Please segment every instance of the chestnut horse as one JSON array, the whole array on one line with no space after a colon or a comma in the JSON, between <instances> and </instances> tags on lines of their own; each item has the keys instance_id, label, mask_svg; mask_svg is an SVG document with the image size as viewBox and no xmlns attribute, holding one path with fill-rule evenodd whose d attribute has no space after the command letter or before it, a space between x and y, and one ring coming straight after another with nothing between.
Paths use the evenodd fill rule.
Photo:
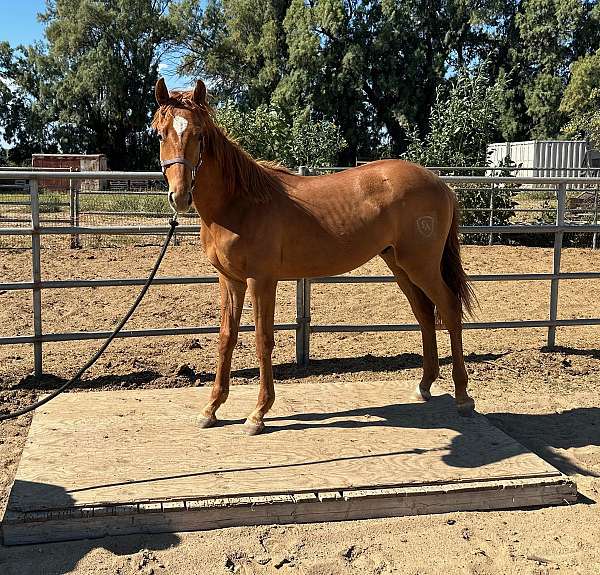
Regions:
<instances>
[{"instance_id":1,"label":"chestnut horse","mask_svg":"<svg viewBox=\"0 0 600 575\"><path fill-rule=\"evenodd\" d=\"M159 106L152 124L159 136L161 165L169 186L169 201L174 210L185 213L193 204L201 218L201 238L204 250L219 274L221 317L217 371L210 398L199 418L201 428L216 424L216 411L228 398L231 363L246 290L250 288L256 328L256 352L260 367L260 390L256 408L246 419L245 430L252 435L264 430L263 419L275 401L271 356L274 345L274 312L277 281L341 274L356 268L380 254L408 299L421 328L423 348L423 376L415 392L418 399L429 400L432 382L439 376L439 365L435 329L437 312L450 335L456 403L460 414L471 414L475 404L467 392L468 378L463 358L462 337L463 309L470 313L473 295L461 264L457 227L457 203L451 190L433 173L417 165L398 160L378 161L331 175L309 177L297 175L276 164L256 161L217 126L207 101L205 84L199 80L191 92L169 92L162 77L156 84L155 93Z\"/></svg>"}]
</instances>

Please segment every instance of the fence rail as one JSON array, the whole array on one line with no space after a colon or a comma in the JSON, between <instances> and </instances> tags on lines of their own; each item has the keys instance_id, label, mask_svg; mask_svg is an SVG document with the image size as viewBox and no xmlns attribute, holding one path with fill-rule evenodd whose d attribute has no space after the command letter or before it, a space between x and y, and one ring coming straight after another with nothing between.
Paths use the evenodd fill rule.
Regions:
<instances>
[{"instance_id":1,"label":"fence rail","mask_svg":"<svg viewBox=\"0 0 600 575\"><path fill-rule=\"evenodd\" d=\"M111 189L93 185L94 178L88 178L93 172L70 172L68 189L54 189L49 192L49 199L45 199L46 192L41 193L40 202L42 214L39 219L44 223L69 224L73 227L79 227L83 221L88 232L82 231L81 235L94 236L93 242L99 242L101 236L93 228L96 223L104 223L107 218L135 220L166 218L170 213L167 202L152 202L153 207L144 206L145 200L164 196L164 192L156 189L161 174L153 172L134 173L118 172L105 172L103 179L107 181ZM510 213L515 217L537 214L540 219L547 219L549 214L556 212L556 207L545 203L539 207L497 206L495 200L499 197L494 186L503 186L508 180L490 179L490 168L482 166L466 167L430 167L437 173L445 172L447 181L451 181L452 175L466 171L474 172L488 170L479 182L485 186L492 182L489 188L481 188L476 191L489 193L489 201L475 207L463 206L463 213L468 214L475 212L486 214L485 218L491 227L497 220L503 221ZM599 168L564 168L559 176L552 174L554 178L573 173L583 178L584 184L574 183L570 184L578 187L578 196L570 199L575 203L567 208L572 222L588 220L594 224L598 223L600 186L591 184L591 175L598 174ZM14 211L15 207L29 207L31 202L23 197L28 193L27 178L15 178L16 183L11 186L0 185L0 205L8 208L8 214L0 214L0 219L5 223L29 223L29 215L21 210ZM541 192L547 196L547 183L538 188L524 179L518 181L526 184L528 193ZM42 178L51 173L60 180L60 169L36 168L36 173ZM83 239L74 231L71 235L71 247L81 247ZM519 169L514 167L499 167L493 175L510 174ZM181 228L175 236L175 244L179 243L181 236L193 237L194 230L186 232ZM347 168L335 167L313 168L313 173L339 171ZM73 184L77 180L91 182L91 189L84 189ZM14 169L1 168L0 173L4 172L7 178L16 174ZM594 249L598 246L598 234L593 232L591 242ZM126 200L124 205L111 205L111 198ZM494 243L494 234L492 230L487 233L489 246ZM197 213L189 213L181 216L190 220L197 218ZM139 201L143 203L134 210L125 206ZM300 172L309 176L312 170L302 167ZM128 184L112 189L114 183L124 183ZM538 169L530 168L521 168L525 172ZM22 236L27 234L5 234L0 235ZM130 179L113 180L113 176ZM19 199L8 199L11 193ZM509 175L511 184L516 181ZM515 229L511 233L523 233ZM68 208L68 214L61 208ZM60 212L51 215L46 212ZM553 181L545 177L545 182ZM459 194L465 190L457 189Z\"/></svg>"},{"instance_id":2,"label":"fence rail","mask_svg":"<svg viewBox=\"0 0 600 575\"><path fill-rule=\"evenodd\" d=\"M28 200L22 203L30 208L30 227L0 227L0 236L31 236L32 268L32 281L0 283L0 291L28 290L32 292L33 308L33 334L0 337L0 345L32 344L34 353L34 373L38 378L43 372L43 343L63 341L103 339L111 333L106 331L88 332L43 333L41 291L45 289L72 289L90 287L126 286L143 285L145 278L70 280L42 281L41 256L41 237L52 235L69 235L73 238L88 234L103 235L127 235L166 234L168 226L81 226L76 216L66 220L67 226L41 225L39 180L48 177L68 179L141 181L146 180L161 180L161 172L67 172L36 170L0 170L0 181L8 179L28 181ZM555 222L547 225L494 225L491 217L489 225L460 227L461 233L518 234L554 234L553 268L551 273L511 274L482 274L470 276L471 281L550 281L550 301L547 319L515 321L469 322L464 324L465 329L493 329L548 328L547 347L555 347L556 327L600 325L600 318L558 319L559 284L561 280L600 279L600 272L561 272L560 267L564 234L585 232L597 235L600 229L596 216L592 224L575 224L565 221L567 186L583 184L596 187L600 186L600 178L582 177L499 177L477 176L441 176L449 185L474 184L494 185L494 193L502 193L502 184L527 184L543 186L546 191L556 193ZM311 285L316 284L353 283L386 283L395 281L393 276L336 276L296 280L296 322L276 324L276 330L292 330L296 332L296 358L299 364L306 364L310 357L310 337L311 333L406 331L418 331L418 324L312 324L311 319ZM190 326L130 330L122 331L119 337L136 337L219 333L219 326ZM161 285L218 283L218 276L175 276L156 278L155 284ZM178 232L197 233L199 225L179 226ZM253 331L254 325L239 326L241 331ZM305 175L310 172L304 166L299 173ZM101 191L90 194L116 193ZM133 195L141 192L126 192ZM546 186L556 186L553 190Z\"/></svg>"}]
</instances>

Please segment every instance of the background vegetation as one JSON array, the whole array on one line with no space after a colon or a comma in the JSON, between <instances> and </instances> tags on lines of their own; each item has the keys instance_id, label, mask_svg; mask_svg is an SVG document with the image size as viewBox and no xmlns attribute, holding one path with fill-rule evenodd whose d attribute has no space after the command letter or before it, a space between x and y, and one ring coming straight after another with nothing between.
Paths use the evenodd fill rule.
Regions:
<instances>
[{"instance_id":1,"label":"background vegetation","mask_svg":"<svg viewBox=\"0 0 600 575\"><path fill-rule=\"evenodd\" d=\"M35 151L107 153L111 169L156 169L156 143L148 128L154 107L153 89L162 62L176 65L180 74L206 79L223 124L255 154L293 166L306 163L354 164L355 160L404 155L426 163L470 165L483 162L488 141L582 136L600 145L600 0L268 0L49 0L40 18L46 25L44 42L15 48L0 42L0 129L7 144L9 162L22 163Z\"/></svg>"}]
</instances>

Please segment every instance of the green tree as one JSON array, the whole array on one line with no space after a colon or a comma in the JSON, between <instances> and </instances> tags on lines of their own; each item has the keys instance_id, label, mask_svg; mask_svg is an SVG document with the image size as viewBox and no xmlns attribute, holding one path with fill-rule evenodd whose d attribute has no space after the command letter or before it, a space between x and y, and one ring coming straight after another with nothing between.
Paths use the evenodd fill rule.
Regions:
<instances>
[{"instance_id":1,"label":"green tree","mask_svg":"<svg viewBox=\"0 0 600 575\"><path fill-rule=\"evenodd\" d=\"M261 105L254 110L243 111L231 101L217 109L217 122L255 158L279 162L291 168L295 168L301 165L308 166L316 166L331 165L339 152L346 144L341 136L339 128L330 122L312 120L308 111L290 119L281 110L271 106Z\"/></svg>"},{"instance_id":2,"label":"green tree","mask_svg":"<svg viewBox=\"0 0 600 575\"><path fill-rule=\"evenodd\" d=\"M404 156L411 161L431 166L481 166L487 163L487 146L492 141L500 113L500 100L505 86L498 82L492 85L483 65L473 71L462 69L446 88L439 88L430 115L429 128L425 136L421 137L417 128L413 126L410 132L410 141L408 149Z\"/></svg>"},{"instance_id":3,"label":"green tree","mask_svg":"<svg viewBox=\"0 0 600 575\"><path fill-rule=\"evenodd\" d=\"M421 132L425 130L438 85L445 83L448 63L462 63L478 57L480 49L488 49L483 39L487 37L482 25L493 6L492 0L476 2L468 0L411 0L400 3L394 0L371 1L349 0L210 0L205 5L198 0L185 0L180 7L180 23L191 22L180 71L208 78L219 100L233 98L243 106L254 108L261 104L274 104L292 116L309 107L315 117L332 121L339 126L348 145L339 161L352 162L357 156L374 157L383 140L388 140L392 154L404 151L407 142L406 121L416 124Z\"/></svg>"},{"instance_id":4,"label":"green tree","mask_svg":"<svg viewBox=\"0 0 600 575\"><path fill-rule=\"evenodd\" d=\"M514 0L507 4L503 17L498 19L495 34L497 39L496 52L497 70L493 76L506 78L500 123L501 135L507 140L556 138L566 118L559 105L569 79L571 64L580 57L598 48L599 34L598 18L599 10L598 0Z\"/></svg>"},{"instance_id":5,"label":"green tree","mask_svg":"<svg viewBox=\"0 0 600 575\"><path fill-rule=\"evenodd\" d=\"M564 135L568 137L582 137L588 139L594 147L600 147L600 49L594 54L580 59L573 65L571 79L565 91L560 107L561 111L565 113L569 120L563 129Z\"/></svg>"},{"instance_id":6,"label":"green tree","mask_svg":"<svg viewBox=\"0 0 600 575\"><path fill-rule=\"evenodd\" d=\"M556 137L564 121L559 105L567 82L569 65L574 59L573 48L576 31L583 14L582 0L525 0L523 12L518 14L517 21L523 43L522 48L523 63L530 75L530 80L524 84L525 103L532 121L531 136L541 139Z\"/></svg>"},{"instance_id":7,"label":"green tree","mask_svg":"<svg viewBox=\"0 0 600 575\"><path fill-rule=\"evenodd\" d=\"M47 107L34 95L38 93L49 93L52 83L56 81L55 68L40 69L33 49L20 48L16 50L11 49L8 43L4 42L0 44L0 126L0 132L7 145L6 152L12 163L18 165L31 160L31 154L43 150L50 153L58 151L56 134L57 128L52 122L52 115Z\"/></svg>"},{"instance_id":8,"label":"green tree","mask_svg":"<svg viewBox=\"0 0 600 575\"><path fill-rule=\"evenodd\" d=\"M409 127L422 139L430 129L430 114L438 93L461 68L489 60L489 82L502 84L501 112L494 137L511 140L556 137L571 113L561 104L573 62L600 49L600 0L384 0L48 0L44 15L47 43L15 50L0 44L0 129L13 147L13 158L27 158L33 150L107 152L112 167L148 167L156 161L155 147L147 128L154 104L152 90L158 75L158 65L166 50L178 60L181 73L206 79L218 103L233 100L245 113L263 106L275 108L288 120L309 116L313 122L333 122L348 145L339 152L338 163L353 163L357 157L370 158L403 153L414 139Z\"/></svg>"},{"instance_id":9,"label":"green tree","mask_svg":"<svg viewBox=\"0 0 600 575\"><path fill-rule=\"evenodd\" d=\"M283 22L290 0L206 0L183 0L173 10L173 14L177 19L179 28L185 31L181 40L182 57L179 68L182 73L208 79L215 96L223 101L232 99L251 108L270 102L270 96L281 78L287 57L287 50L283 29Z\"/></svg>"},{"instance_id":10,"label":"green tree","mask_svg":"<svg viewBox=\"0 0 600 575\"><path fill-rule=\"evenodd\" d=\"M39 17L46 25L45 33L47 44L38 44L11 52L4 45L1 76L9 80L11 96L4 105L8 110L0 121L7 141L15 144L14 155L23 157L31 154L33 142L26 130L39 137L34 151L60 150L66 152L106 153L112 169L148 167L156 162L154 142L148 128L155 105L153 91L158 75L158 66L165 50L178 36L168 11L172 0L47 0L46 11Z\"/></svg>"}]
</instances>

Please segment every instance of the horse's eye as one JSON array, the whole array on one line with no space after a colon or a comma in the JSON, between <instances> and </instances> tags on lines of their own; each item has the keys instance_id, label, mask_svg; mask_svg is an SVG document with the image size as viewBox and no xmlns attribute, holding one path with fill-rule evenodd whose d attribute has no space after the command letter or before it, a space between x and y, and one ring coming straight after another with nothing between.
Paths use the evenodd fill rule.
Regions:
<instances>
[{"instance_id":1,"label":"horse's eye","mask_svg":"<svg viewBox=\"0 0 600 575\"><path fill-rule=\"evenodd\" d=\"M158 135L158 139L161 141L163 141L164 138L162 133L158 132L157 135Z\"/></svg>"}]
</instances>

